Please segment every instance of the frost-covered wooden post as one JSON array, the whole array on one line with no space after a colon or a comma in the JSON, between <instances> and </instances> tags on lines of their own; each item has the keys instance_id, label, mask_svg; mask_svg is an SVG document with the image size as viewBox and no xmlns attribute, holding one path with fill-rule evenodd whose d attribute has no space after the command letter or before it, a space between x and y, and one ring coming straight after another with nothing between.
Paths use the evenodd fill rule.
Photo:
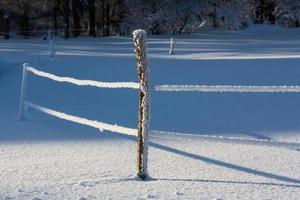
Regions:
<instances>
[{"instance_id":1,"label":"frost-covered wooden post","mask_svg":"<svg viewBox=\"0 0 300 200\"><path fill-rule=\"evenodd\" d=\"M170 55L174 55L174 50L175 40L173 36L170 40L170 46L169 53Z\"/></svg>"},{"instance_id":2,"label":"frost-covered wooden post","mask_svg":"<svg viewBox=\"0 0 300 200\"><path fill-rule=\"evenodd\" d=\"M25 97L27 82L27 67L29 66L28 63L24 63L23 66L22 78L21 89L20 99L19 114L18 119L23 121L24 117L23 115L26 108L25 105Z\"/></svg>"},{"instance_id":3,"label":"frost-covered wooden post","mask_svg":"<svg viewBox=\"0 0 300 200\"><path fill-rule=\"evenodd\" d=\"M148 61L147 54L146 33L144 30L136 30L133 32L133 36L135 47L136 57L137 61L138 75L140 86L139 102L138 125L137 151L137 175L143 180L147 178L148 174L147 168L148 156L148 147L149 125L149 117L150 113L149 106L150 101L149 100L149 76Z\"/></svg>"}]
</instances>

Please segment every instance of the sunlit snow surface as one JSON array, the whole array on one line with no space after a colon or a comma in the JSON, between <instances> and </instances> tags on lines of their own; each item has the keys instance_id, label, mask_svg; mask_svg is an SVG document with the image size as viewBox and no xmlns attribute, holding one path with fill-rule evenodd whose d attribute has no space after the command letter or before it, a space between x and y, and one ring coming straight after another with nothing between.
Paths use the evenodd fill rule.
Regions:
<instances>
[{"instance_id":1,"label":"sunlit snow surface","mask_svg":"<svg viewBox=\"0 0 300 200\"><path fill-rule=\"evenodd\" d=\"M134 136L121 135L58 119L31 109L26 112L24 121L17 121L21 81L22 63L27 62L41 70L63 77L71 77L82 80L94 80L104 82L138 82L133 42L131 37L85 38L65 40L58 38L55 43L56 57L54 61L50 59L47 41L40 39L29 40L13 39L0 42L0 199L179 199L298 199L300 194L300 93L211 93L189 92L155 92L154 85L185 85L300 86L300 30L265 26L256 26L240 32L223 32L213 31L175 37L175 55L168 55L170 36L148 36L148 40L151 86L151 142L149 152L149 172L151 179L145 182L139 181L135 178L136 144ZM138 104L139 91L125 88L115 89L99 88L62 83L29 74L26 100L48 108L79 117L132 128L137 128Z\"/></svg>"}]
</instances>

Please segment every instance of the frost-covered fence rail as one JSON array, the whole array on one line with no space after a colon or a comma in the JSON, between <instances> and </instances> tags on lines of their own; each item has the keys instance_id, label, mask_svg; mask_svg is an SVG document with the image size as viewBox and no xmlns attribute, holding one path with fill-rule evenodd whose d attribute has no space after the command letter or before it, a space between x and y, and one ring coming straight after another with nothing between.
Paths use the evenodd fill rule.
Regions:
<instances>
[{"instance_id":1,"label":"frost-covered fence rail","mask_svg":"<svg viewBox=\"0 0 300 200\"><path fill-rule=\"evenodd\" d=\"M123 134L137 136L137 130L135 129L120 126L116 125L112 125L94 120L85 119L77 116L73 116L68 114L44 107L28 101L26 101L25 97L27 81L27 76L28 72L29 72L40 77L46 78L57 82L74 84L80 86L90 86L102 88L122 88L139 89L139 83L131 82L102 82L91 80L81 80L69 77L63 77L52 74L47 72L41 71L33 67L26 63L23 66L23 72L21 93L20 104L19 119L24 119L24 113L27 107L30 107L37 110L56 117L66 120L78 123L100 129Z\"/></svg>"},{"instance_id":2,"label":"frost-covered fence rail","mask_svg":"<svg viewBox=\"0 0 300 200\"><path fill-rule=\"evenodd\" d=\"M70 121L84 125L90 126L101 130L108 130L108 131L120 133L128 135L136 136L136 134L137 130L135 129L125 127L117 125L113 125L102 122L96 120L92 120L76 116L71 115L51 109L35 104L31 102L26 101L24 102L25 106L30 107L39 111L64 120Z\"/></svg>"},{"instance_id":3,"label":"frost-covered fence rail","mask_svg":"<svg viewBox=\"0 0 300 200\"><path fill-rule=\"evenodd\" d=\"M287 92L294 93L300 93L300 86L250 86L230 85L159 85L155 86L155 91L166 92L229 92L250 93L283 93Z\"/></svg>"},{"instance_id":4,"label":"frost-covered fence rail","mask_svg":"<svg viewBox=\"0 0 300 200\"><path fill-rule=\"evenodd\" d=\"M196 92L223 93L228 92L235 93L300 93L300 86L296 85L297 86L253 86L231 85L156 85L155 87L155 91L162 92ZM166 134L179 135L191 135L187 133L165 132L167 131L154 131L153 129L153 132ZM227 140L232 140L232 138L226 138L222 137L222 140L226 139ZM218 138L215 136L205 136L207 139L207 137L214 138ZM261 140L257 141L260 142L265 142L267 141ZM297 149L299 144L295 144L295 145ZM282 145L286 146L286 143ZM248 140L251 141L255 141L253 140ZM243 141L247 141L245 140L243 139ZM269 143L270 145L270 141L268 141Z\"/></svg>"},{"instance_id":5,"label":"frost-covered fence rail","mask_svg":"<svg viewBox=\"0 0 300 200\"><path fill-rule=\"evenodd\" d=\"M74 84L80 86L92 86L102 88L126 88L137 89L137 91L140 87L140 84L135 82L103 82L91 80L80 80L75 78L69 77L65 77L57 76L57 75L42 71L35 69L37 68L32 67L27 64L26 70L38 76L50 79L54 81L61 82L69 83ZM24 66L26 65L25 63Z\"/></svg>"}]
</instances>

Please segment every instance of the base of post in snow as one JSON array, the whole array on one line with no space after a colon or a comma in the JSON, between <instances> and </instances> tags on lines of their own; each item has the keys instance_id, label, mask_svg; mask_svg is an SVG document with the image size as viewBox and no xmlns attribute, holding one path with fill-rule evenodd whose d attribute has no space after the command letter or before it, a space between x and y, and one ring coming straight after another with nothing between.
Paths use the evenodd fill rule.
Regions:
<instances>
[{"instance_id":1,"label":"base of post in snow","mask_svg":"<svg viewBox=\"0 0 300 200\"><path fill-rule=\"evenodd\" d=\"M141 180L146 180L148 176L148 171L147 167L148 161L148 146L149 124L150 109L149 106L150 101L149 98L149 74L147 53L146 34L145 30L135 30L133 33L137 63L138 73L138 77L140 85L139 104L138 121L138 125L137 148L137 175Z\"/></svg>"},{"instance_id":2,"label":"base of post in snow","mask_svg":"<svg viewBox=\"0 0 300 200\"><path fill-rule=\"evenodd\" d=\"M141 177L137 175L136 175L132 177L132 180L137 181L155 181L156 179L149 176L150 175L142 177Z\"/></svg>"},{"instance_id":3,"label":"base of post in snow","mask_svg":"<svg viewBox=\"0 0 300 200\"><path fill-rule=\"evenodd\" d=\"M138 178L142 180L146 180L148 177L148 175L142 174L137 174Z\"/></svg>"}]
</instances>

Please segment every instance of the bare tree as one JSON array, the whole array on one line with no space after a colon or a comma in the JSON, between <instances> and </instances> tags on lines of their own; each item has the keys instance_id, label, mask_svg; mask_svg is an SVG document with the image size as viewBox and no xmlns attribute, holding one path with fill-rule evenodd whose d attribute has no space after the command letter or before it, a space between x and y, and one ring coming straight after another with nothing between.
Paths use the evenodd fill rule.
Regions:
<instances>
[{"instance_id":1,"label":"bare tree","mask_svg":"<svg viewBox=\"0 0 300 200\"><path fill-rule=\"evenodd\" d=\"M74 37L78 37L80 34L81 25L80 20L81 5L81 1L79 0L72 0L72 8L73 24L73 35Z\"/></svg>"},{"instance_id":2,"label":"bare tree","mask_svg":"<svg viewBox=\"0 0 300 200\"><path fill-rule=\"evenodd\" d=\"M65 39L69 38L70 36L70 19L71 13L70 4L70 0L62 0L62 9L61 9L63 14L64 22L64 35Z\"/></svg>"},{"instance_id":3,"label":"bare tree","mask_svg":"<svg viewBox=\"0 0 300 200\"><path fill-rule=\"evenodd\" d=\"M55 31L55 35L57 35L58 25L58 16L60 12L60 8L59 10L61 2L60 0L52 0L54 1L53 8L53 26Z\"/></svg>"},{"instance_id":4,"label":"bare tree","mask_svg":"<svg viewBox=\"0 0 300 200\"><path fill-rule=\"evenodd\" d=\"M89 16L89 35L95 37L96 35L96 13L95 0L88 0Z\"/></svg>"}]
</instances>

